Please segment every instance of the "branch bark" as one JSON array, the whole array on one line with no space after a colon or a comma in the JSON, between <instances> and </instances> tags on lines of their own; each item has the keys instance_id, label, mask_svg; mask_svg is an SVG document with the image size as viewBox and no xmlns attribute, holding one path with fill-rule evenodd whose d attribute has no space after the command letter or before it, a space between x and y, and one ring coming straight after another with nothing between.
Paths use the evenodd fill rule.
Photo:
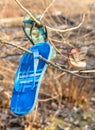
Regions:
<instances>
[{"instance_id":1,"label":"branch bark","mask_svg":"<svg viewBox=\"0 0 95 130\"><path fill-rule=\"evenodd\" d=\"M46 28L53 31L62 32L66 32L70 31L75 30L81 27L83 23L85 18L85 14L83 14L83 17L81 23L77 26L64 30L57 29L50 27L46 25ZM34 22L40 26L41 24L42 26L41 22L42 21L40 21L33 16L23 5L18 1L20 0L15 0L16 2L20 7L21 8L32 18ZM44 25L43 24L43 26L44 26Z\"/></svg>"},{"instance_id":2,"label":"branch bark","mask_svg":"<svg viewBox=\"0 0 95 130\"><path fill-rule=\"evenodd\" d=\"M95 76L86 76L80 75L75 72L74 74L74 72L63 68L57 65L57 63L55 63L46 59L40 55L39 54L39 59L40 59L46 62L46 63L51 65L59 70L67 73L80 78L89 79L95 78ZM34 55L32 54L34 53L29 50L23 47L17 45L13 43L0 39L0 43L2 44L6 44L11 45L17 48L18 49L19 49L32 55ZM90 71L91 71L91 70L90 69ZM80 72L80 71L79 70L79 72Z\"/></svg>"}]
</instances>

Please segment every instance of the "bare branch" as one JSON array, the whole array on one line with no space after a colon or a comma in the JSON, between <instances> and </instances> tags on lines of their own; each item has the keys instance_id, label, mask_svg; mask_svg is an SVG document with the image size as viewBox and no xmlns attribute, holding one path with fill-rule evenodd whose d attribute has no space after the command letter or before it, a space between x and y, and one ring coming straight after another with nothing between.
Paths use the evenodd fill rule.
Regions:
<instances>
[{"instance_id":1,"label":"bare branch","mask_svg":"<svg viewBox=\"0 0 95 130\"><path fill-rule=\"evenodd\" d=\"M95 73L95 69L94 71L93 68L91 69L84 70L80 70L72 71L75 73Z\"/></svg>"},{"instance_id":2,"label":"bare branch","mask_svg":"<svg viewBox=\"0 0 95 130\"><path fill-rule=\"evenodd\" d=\"M92 69L82 70L75 70L71 72L75 73L95 73L95 71L92 67ZM57 79L61 77L66 73L62 72L62 73L58 75L53 79Z\"/></svg>"},{"instance_id":3,"label":"bare branch","mask_svg":"<svg viewBox=\"0 0 95 130\"><path fill-rule=\"evenodd\" d=\"M33 53L27 49L24 48L20 46L13 43L11 43L7 41L0 39L0 42L3 44L7 44L15 47L25 52L29 52L28 53L33 55Z\"/></svg>"},{"instance_id":4,"label":"bare branch","mask_svg":"<svg viewBox=\"0 0 95 130\"><path fill-rule=\"evenodd\" d=\"M40 55L39 54L39 59L40 59L46 62L46 63L51 65L59 70L70 74L74 76L76 76L80 78L88 79L95 78L95 76L84 76L77 74L72 71L65 69L60 66L59 66L55 63L46 59ZM33 55L33 51L32 53L31 51L20 46L16 45L13 43L8 42L1 39L0 40L1 45L2 44L6 44L11 45L21 50L23 50L23 51Z\"/></svg>"},{"instance_id":5,"label":"bare branch","mask_svg":"<svg viewBox=\"0 0 95 130\"><path fill-rule=\"evenodd\" d=\"M68 59L68 57L62 54L56 47L53 43L49 37L49 40L51 44L54 48L56 51L57 52L63 57L66 59Z\"/></svg>"},{"instance_id":6,"label":"bare branch","mask_svg":"<svg viewBox=\"0 0 95 130\"><path fill-rule=\"evenodd\" d=\"M30 17L39 25L41 25L40 21L38 21L26 8L18 1L20 0L15 0L18 5L28 14L29 14Z\"/></svg>"},{"instance_id":7,"label":"bare branch","mask_svg":"<svg viewBox=\"0 0 95 130\"><path fill-rule=\"evenodd\" d=\"M81 27L83 23L85 18L85 14L83 14L83 17L81 23L77 26L64 30L57 29L50 27L46 25L46 28L53 31L62 32L66 32L70 31L75 30ZM15 0L18 5L32 18L35 22L36 24L41 25L41 22L34 17L23 5L18 1L20 0Z\"/></svg>"},{"instance_id":8,"label":"bare branch","mask_svg":"<svg viewBox=\"0 0 95 130\"><path fill-rule=\"evenodd\" d=\"M50 98L44 99L38 99L38 102L47 102L58 98L60 96L58 95Z\"/></svg>"},{"instance_id":9,"label":"bare branch","mask_svg":"<svg viewBox=\"0 0 95 130\"><path fill-rule=\"evenodd\" d=\"M52 0L52 2L50 4L44 11L40 18L41 21L42 19L43 18L45 14L48 10L53 4L55 1L56 0Z\"/></svg>"},{"instance_id":10,"label":"bare branch","mask_svg":"<svg viewBox=\"0 0 95 130\"><path fill-rule=\"evenodd\" d=\"M67 32L70 31L75 30L81 27L83 23L85 18L85 14L83 14L83 17L81 22L78 26L67 29L63 30L52 28L48 26L46 26L48 30L49 29L53 31L63 32Z\"/></svg>"}]
</instances>

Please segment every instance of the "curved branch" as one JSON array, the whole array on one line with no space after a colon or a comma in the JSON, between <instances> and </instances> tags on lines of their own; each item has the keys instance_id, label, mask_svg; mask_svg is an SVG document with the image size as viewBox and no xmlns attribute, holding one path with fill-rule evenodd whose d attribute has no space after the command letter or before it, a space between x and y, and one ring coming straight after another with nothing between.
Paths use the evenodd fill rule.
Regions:
<instances>
[{"instance_id":1,"label":"curved branch","mask_svg":"<svg viewBox=\"0 0 95 130\"><path fill-rule=\"evenodd\" d=\"M66 32L78 29L79 28L80 28L83 23L85 18L85 14L83 14L83 17L81 23L77 26L64 30L57 29L50 27L46 25L46 28L52 30L53 31L62 32ZM18 1L20 0L15 0L18 5L32 18L35 22L36 24L41 25L42 25L40 21L35 18L24 6Z\"/></svg>"},{"instance_id":2,"label":"curved branch","mask_svg":"<svg viewBox=\"0 0 95 130\"><path fill-rule=\"evenodd\" d=\"M67 29L63 30L52 28L48 26L46 26L46 28L51 30L53 31L62 32L60 33L65 32L66 32L70 31L75 30L81 27L83 23L85 18L85 14L83 14L82 20L80 24L77 26Z\"/></svg>"},{"instance_id":3,"label":"curved branch","mask_svg":"<svg viewBox=\"0 0 95 130\"><path fill-rule=\"evenodd\" d=\"M31 17L35 22L36 23L39 25L41 25L40 21L38 21L26 8L18 1L20 0L15 0L18 5Z\"/></svg>"}]
</instances>

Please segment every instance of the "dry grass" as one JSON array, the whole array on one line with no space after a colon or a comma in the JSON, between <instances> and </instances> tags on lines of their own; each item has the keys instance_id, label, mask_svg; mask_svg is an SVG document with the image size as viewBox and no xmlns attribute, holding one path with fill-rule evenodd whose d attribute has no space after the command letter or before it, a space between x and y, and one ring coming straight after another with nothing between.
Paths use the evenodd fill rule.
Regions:
<instances>
[{"instance_id":1,"label":"dry grass","mask_svg":"<svg viewBox=\"0 0 95 130\"><path fill-rule=\"evenodd\" d=\"M63 72L61 73L57 70L53 68L49 67L51 68L48 68L47 73L45 75L42 85L40 93L44 95L48 98L42 97L43 101L42 99L43 102L48 102L50 98L50 100L56 100L59 105L59 109L63 103L64 105L64 100L68 102L68 103L72 103L77 107L88 107L89 103L89 100L92 93L92 90L90 90L90 93L89 90L89 80L85 79L80 79L64 73ZM87 93L89 92L89 94Z\"/></svg>"},{"instance_id":2,"label":"dry grass","mask_svg":"<svg viewBox=\"0 0 95 130\"><path fill-rule=\"evenodd\" d=\"M88 9L89 6L90 8L90 9L94 7L94 1L92 0L80 1L76 0L72 0L69 2L66 0L63 1L63 2L60 0L57 3L57 0L55 0L55 1L52 7L50 9L49 7L48 13L51 12L58 11L62 11L64 15L65 15L65 14L69 16L78 14L87 13L91 10ZM16 1L4 0L6 1L2 0L0 2L1 9L0 7L1 14L0 12L0 17L6 17L19 16L23 14L25 14L21 12L24 12L20 9L17 8L19 8L15 2ZM45 1L41 0L40 1L36 0L35 1L25 0L26 1L20 0L23 5L32 12L35 13L33 12L38 13L43 13L46 8L51 2L51 0L46 1L46 0ZM38 10L38 5L40 5L39 8ZM56 7L56 11L55 9L54 7Z\"/></svg>"}]
</instances>

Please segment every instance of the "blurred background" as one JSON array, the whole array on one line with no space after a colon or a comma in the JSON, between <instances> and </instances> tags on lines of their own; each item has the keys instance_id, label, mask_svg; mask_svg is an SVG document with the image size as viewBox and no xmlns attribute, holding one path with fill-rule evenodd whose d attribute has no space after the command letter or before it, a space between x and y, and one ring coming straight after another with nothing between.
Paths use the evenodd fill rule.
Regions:
<instances>
[{"instance_id":1,"label":"blurred background","mask_svg":"<svg viewBox=\"0 0 95 130\"><path fill-rule=\"evenodd\" d=\"M84 79L73 76L64 72L62 72L53 67L49 65L47 69L41 84L38 100L34 111L24 117L17 117L11 112L9 107L12 91L14 84L14 79L15 73L21 57L24 52L23 51L9 45L0 44L0 130L95 130L95 79ZM95 69L95 0L69 0L71 1L63 0L56 0L52 2L52 0L20 0L23 6L29 10L33 14L43 16L41 20L43 24L49 26L53 28L65 30L66 29L72 28L77 26L81 23L83 18L83 14L85 14L84 21L80 27L75 30L64 32L53 31L48 29L48 38L51 43L56 48L57 54L55 58L51 60L57 64L62 67L71 70L76 71L88 69L93 70ZM26 37L23 31L22 26L22 22L26 13L19 7L15 1L7 0L0 0L0 39L6 40L26 48L30 47L31 45L30 41ZM74 62L72 66L68 60L68 55L71 49L78 50L79 53L78 58L81 57L82 61L86 62L86 67L76 67ZM94 73L88 74L90 73L78 73L84 75L94 75ZM50 8L47 7L51 4ZM47 8L45 15L44 13Z\"/></svg>"}]
</instances>

